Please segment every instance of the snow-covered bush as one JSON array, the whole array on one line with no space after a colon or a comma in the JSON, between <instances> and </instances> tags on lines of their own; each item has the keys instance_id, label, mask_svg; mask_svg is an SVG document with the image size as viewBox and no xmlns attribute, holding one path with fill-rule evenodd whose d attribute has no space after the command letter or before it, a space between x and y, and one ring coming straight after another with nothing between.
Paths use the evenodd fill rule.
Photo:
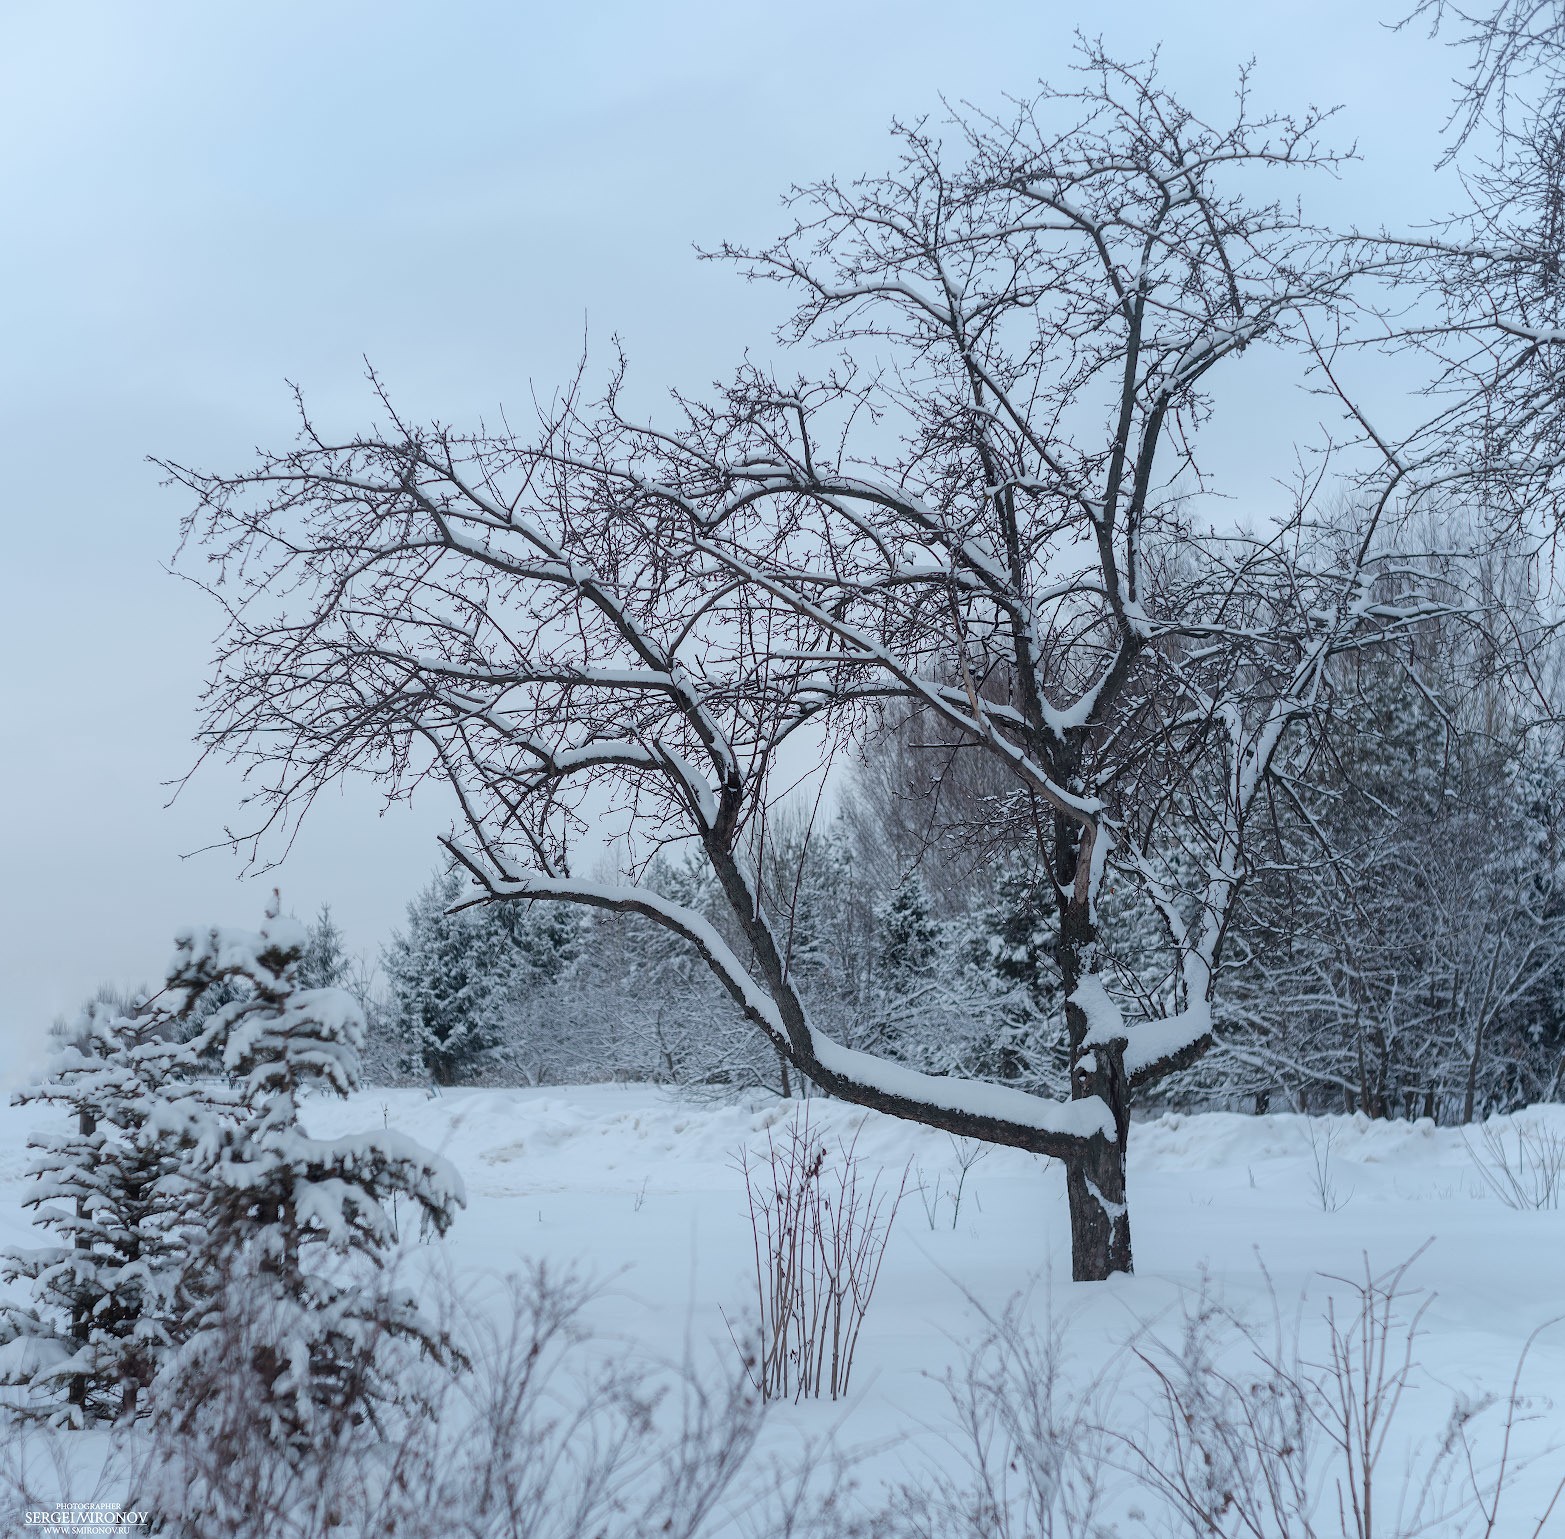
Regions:
<instances>
[{"instance_id":1,"label":"snow-covered bush","mask_svg":"<svg viewBox=\"0 0 1565 1539\"><path fill-rule=\"evenodd\" d=\"M161 1114L181 1142L183 1171L193 1187L197 1234L182 1276L181 1342L159 1375L154 1395L160 1416L189 1431L210 1413L213 1396L241 1390L267 1441L294 1454L400 1397L385 1356L387 1341L406 1342L439 1359L451 1355L445 1331L383 1269L397 1239L392 1200L405 1200L436 1233L444 1232L464 1198L460 1179L446 1161L392 1130L333 1139L311 1138L299 1124L300 1102L312 1092L346 1095L357 1086L363 1021L358 1005L343 990L303 988L299 976L308 938L302 925L278 915L275 903L259 933L217 928L181 936L170 986L193 1012L212 991L243 985L237 996L207 1016L191 1051L219 1058L231 1084L231 1106L216 1116L202 1102L173 1102ZM234 1329L246 1332L246 1350L233 1354Z\"/></svg>"},{"instance_id":2,"label":"snow-covered bush","mask_svg":"<svg viewBox=\"0 0 1565 1539\"><path fill-rule=\"evenodd\" d=\"M588 948L574 978L581 993L572 1046L580 1063L596 1063L612 1077L631 1075L682 1086L704 1095L736 1095L752 1089L783 1090L789 1083L775 1052L753 1032L705 966L675 937L638 915L595 914ZM708 871L697 862L658 858L646 870L645 884L658 895L702 913L732 944L744 944L724 923L721 898Z\"/></svg>"}]
</instances>

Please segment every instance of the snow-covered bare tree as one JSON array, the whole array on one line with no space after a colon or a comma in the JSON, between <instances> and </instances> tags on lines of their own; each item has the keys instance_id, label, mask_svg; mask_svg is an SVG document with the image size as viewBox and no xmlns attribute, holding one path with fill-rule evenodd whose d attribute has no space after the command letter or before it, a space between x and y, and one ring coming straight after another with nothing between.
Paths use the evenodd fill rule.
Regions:
<instances>
[{"instance_id":1,"label":"snow-covered bare tree","mask_svg":"<svg viewBox=\"0 0 1565 1539\"><path fill-rule=\"evenodd\" d=\"M1416 593L1388 605L1376 592L1395 475L1345 539L1290 503L1231 534L1198 530L1185 500L1202 486L1193 455L1215 379L1264 346L1307 352L1344 303L1352 248L1319 238L1286 200L1257 196L1263 182L1332 166L1317 116L1258 116L1245 83L1222 122L1192 114L1144 67L1127 67L1087 48L1074 83L1003 111L899 129L893 171L797 193L798 224L772 247L719 253L797 298L783 343L824 343L838 361L794 379L749 364L711 399L678 398L670 426L643 426L624 405L621 370L595 405L579 384L543 407L536 434L409 424L380 392L384 421L366 433L331 437L305 411L298 445L235 475L165 467L197 496L184 547L226 606L228 624L206 693L205 752L250 762L257 836L286 824L343 775L371 774L395 797L434 777L455 793L459 827L449 844L488 900L551 898L642 915L688 941L783 1060L835 1096L946 1130L1059 1158L1066 1164L1075 1276L1097 1279L1132 1267L1125 1159L1132 1094L1198 1057L1210 1042L1212 985L1259 792L1278 760L1326 719L1334 659L1428 608ZM791 965L787 921L771 902L767 812L798 778L801 752L854 739L881 705L912 703L1005 773L1008 817L1047 880L1071 1072L1068 1100L921 1071L843 1044L814 1018ZM682 843L711 871L739 946L700 913L633 880L589 880L572 866L573 840L597 817L619 818L633 852ZM1162 916L1173 960L1166 986L1128 1021L1105 988L1099 903L1110 866Z\"/></svg>"},{"instance_id":2,"label":"snow-covered bare tree","mask_svg":"<svg viewBox=\"0 0 1565 1539\"><path fill-rule=\"evenodd\" d=\"M181 1425L200 1418L209 1397L233 1395L239 1383L265 1438L281 1451L297 1450L398 1398L386 1354L398 1341L441 1359L451 1351L445 1332L406 1287L389 1283L384 1269L398 1234L390 1203L400 1197L436 1232L444 1232L464 1198L460 1178L446 1160L392 1130L334 1138L311 1138L300 1122L301 1101L314 1092L347 1096L357 1085L363 1019L352 997L338 988L304 988L299 977L310 939L304 925L279 915L275 901L259 933L217 927L180 936L169 988L189 1012L226 981L243 983L241 995L206 1016L191 1051L218 1056L233 1083L232 1108L214 1118L200 1104L172 1105L161 1118L178 1133L199 1236L184 1265L179 1346L160 1370L154 1393L161 1417ZM241 1324L247 1344L245 1361L231 1361L226 1352Z\"/></svg>"}]
</instances>

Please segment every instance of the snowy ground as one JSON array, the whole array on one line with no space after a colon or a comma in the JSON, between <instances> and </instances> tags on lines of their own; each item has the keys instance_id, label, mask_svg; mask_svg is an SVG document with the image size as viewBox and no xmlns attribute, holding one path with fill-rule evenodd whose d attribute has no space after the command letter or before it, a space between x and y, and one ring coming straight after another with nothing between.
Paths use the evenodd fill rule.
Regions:
<instances>
[{"instance_id":1,"label":"snowy ground","mask_svg":"<svg viewBox=\"0 0 1565 1539\"><path fill-rule=\"evenodd\" d=\"M944 1195L932 1225L917 1191L904 1198L845 1404L783 1407L779 1417L866 1453L857 1478L866 1495L918 1473L930 1459L954 1464L940 1379L979 1327L972 1300L994 1310L1023 1293L1033 1314L1070 1317L1072 1350L1081 1376L1147 1324L1173 1335L1180 1306L1209 1275L1225 1301L1260 1322L1271 1318L1270 1287L1293 1319L1301 1296L1307 1338L1339 1278L1393 1266L1430 1241L1409 1281L1435 1293L1424 1319L1420 1375L1404 1430L1437 1435L1455 1394L1507 1393L1520 1352L1535 1329L1565 1311L1565 1211L1511 1211L1487 1190L1458 1131L1417 1123L1315 1118L1313 1155L1308 1122L1293 1116L1172 1115L1135 1127L1130 1182L1137 1276L1102 1285L1071 1284L1063 1185L1058 1166L995 1149L971 1169L956 1226ZM607 1085L533 1090L365 1091L346 1103L314 1102L307 1120L322 1135L389 1125L443 1151L463 1172L470 1202L446 1245L458 1273L503 1273L533 1259L576 1264L609 1283L595 1322L675 1357L691 1342L729 1367L732 1352L722 1314L743 1322L753 1302L751 1239L735 1154L742 1144L760 1147L787 1107L693 1103L652 1087ZM948 1137L827 1102L812 1103L820 1128L859 1133L859 1155L897 1180L952 1187L958 1152ZM1527 1363L1526 1386L1534 1393L1522 1442L1565 1446L1565 1323L1540 1336ZM26 1133L50 1114L46 1107L0 1112L0 1245L26 1241ZM1565 1462L1559 1451L1538 1456L1515 1487L1495 1535L1528 1535ZM1522 1114L1565 1137L1565 1107ZM1316 1169L1330 1139L1327 1202ZM1557 1511L1548 1532L1565 1532L1565 1514Z\"/></svg>"}]
</instances>

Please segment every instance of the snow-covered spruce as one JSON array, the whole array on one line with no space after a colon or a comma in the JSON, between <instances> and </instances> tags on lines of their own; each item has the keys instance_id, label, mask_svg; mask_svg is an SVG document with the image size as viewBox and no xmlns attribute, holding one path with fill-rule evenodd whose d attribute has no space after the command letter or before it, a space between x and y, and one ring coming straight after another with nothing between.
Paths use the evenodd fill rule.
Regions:
<instances>
[{"instance_id":1,"label":"snow-covered spruce","mask_svg":"<svg viewBox=\"0 0 1565 1539\"><path fill-rule=\"evenodd\" d=\"M438 872L407 907L407 930L396 932L382 959L391 990L391 1032L399 1047L404 1070L425 1073L437 1084L449 1085L476 1073L491 1056L496 1045L492 1004L501 982L478 921L471 913L453 912L460 899L462 884L453 872Z\"/></svg>"},{"instance_id":2,"label":"snow-covered spruce","mask_svg":"<svg viewBox=\"0 0 1565 1539\"><path fill-rule=\"evenodd\" d=\"M95 1418L133 1415L173 1334L179 1273L191 1239L193 1187L182 1171L177 1149L162 1127L158 1109L191 1060L188 1050L172 1040L168 1015L144 1011L130 1018L102 1000L91 1002L69 1034L48 1083L15 1096L16 1103L42 1102L61 1107L72 1119L65 1131L34 1134L33 1192L24 1200L56 1243L0 1254L0 1279L32 1283L34 1306L0 1305L0 1381L24 1390L24 1409L77 1425Z\"/></svg>"},{"instance_id":3,"label":"snow-covered spruce","mask_svg":"<svg viewBox=\"0 0 1565 1539\"><path fill-rule=\"evenodd\" d=\"M217 1398L238 1395L250 1405L267 1439L281 1450L297 1450L343 1422L369 1417L400 1398L387 1354L398 1342L443 1360L454 1355L448 1336L386 1267L399 1234L392 1204L399 1199L431 1229L442 1234L465 1199L460 1178L449 1164L417 1143L392 1131L327 1139L311 1138L299 1124L299 1101L312 1091L346 1095L357 1086L364 1017L352 997L337 988L302 988L299 974L309 936L301 924L278 915L275 902L260 932L214 928L181 936L169 984L192 1014L211 991L238 984L241 995L207 1016L191 1050L220 1060L234 1087L234 1112L214 1116L199 1102L166 1105L196 1192L200 1239L185 1270L181 1340L160 1374L154 1391L159 1413L187 1427Z\"/></svg>"}]
</instances>

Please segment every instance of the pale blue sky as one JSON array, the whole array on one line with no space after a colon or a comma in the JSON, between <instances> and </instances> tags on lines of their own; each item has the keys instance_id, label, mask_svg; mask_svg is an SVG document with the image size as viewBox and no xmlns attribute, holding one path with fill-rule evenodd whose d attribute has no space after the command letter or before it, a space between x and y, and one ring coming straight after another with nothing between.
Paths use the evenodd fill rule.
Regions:
<instances>
[{"instance_id":1,"label":"pale blue sky","mask_svg":"<svg viewBox=\"0 0 1565 1539\"><path fill-rule=\"evenodd\" d=\"M99 982L156 979L181 923L256 921L265 897L227 854L179 855L218 836L236 801L232 779L214 773L167 811L162 783L188 768L194 701L216 618L199 597L164 573L184 504L143 461L149 452L222 469L291 434L285 377L304 385L320 418L347 427L367 416L360 355L371 357L408 413L465 421L558 378L573 362L584 330L624 335L643 387L719 376L776 318L777 295L693 258L692 244L765 236L779 226L778 195L790 181L880 167L889 118L938 111L940 95L985 104L1062 72L1078 26L1135 55L1161 40L1167 84L1214 105L1251 54L1264 104L1344 103L1340 138L1358 141L1366 160L1322 200L1361 220L1412 221L1442 199L1430 171L1455 59L1418 34L1388 34L1395 7L1347 3L969 4L800 0L782 7L667 0L662 4L339 3L4 0L0 5L0 293L4 294L0 427L6 471L5 559L0 564L0 722L0 1077L27 1057L45 1025ZM278 876L287 905L307 913L329 898L356 948L382 940L433 863L446 809L431 802L381 819L369 790L319 808ZM1230 418L1224 450L1245 477L1261 485L1286 445L1267 439L1278 417L1253 376Z\"/></svg>"}]
</instances>

